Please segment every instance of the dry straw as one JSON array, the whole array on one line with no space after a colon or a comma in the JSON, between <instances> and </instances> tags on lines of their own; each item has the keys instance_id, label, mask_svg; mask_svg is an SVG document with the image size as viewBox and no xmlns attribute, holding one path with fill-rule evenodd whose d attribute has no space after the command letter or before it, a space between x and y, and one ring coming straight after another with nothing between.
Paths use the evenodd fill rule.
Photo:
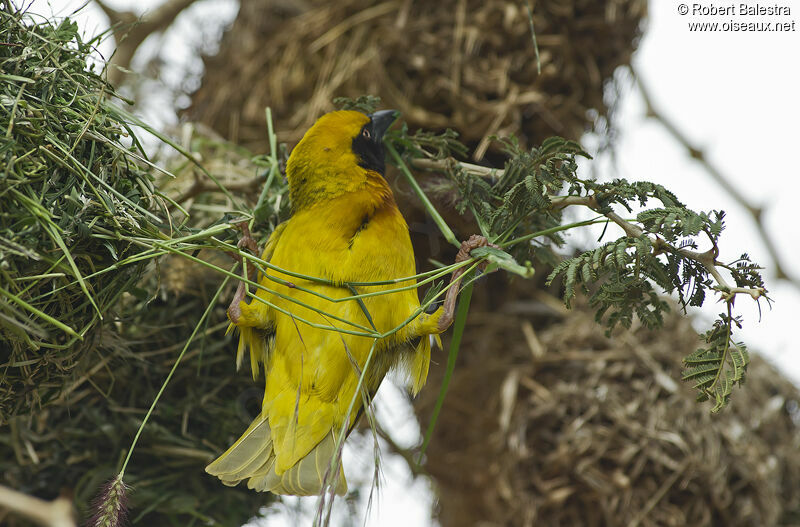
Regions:
<instances>
[{"instance_id":1,"label":"dry straw","mask_svg":"<svg viewBox=\"0 0 800 527\"><path fill-rule=\"evenodd\" d=\"M688 319L675 308L660 332L639 327L607 338L583 305L567 315L554 297L521 286L504 290L509 302L497 307L487 295L476 295L458 364L424 466L437 481L443 527L481 524L497 526L642 526L726 525L731 527L796 525L800 514L800 391L760 357L753 357L745 386L735 392L735 401L722 412L714 415L697 403L691 386L678 381L682 356L698 347L698 338ZM435 393L425 391L417 409L423 420L431 414ZM495 353L502 346L508 353Z\"/></svg>"},{"instance_id":2,"label":"dry straw","mask_svg":"<svg viewBox=\"0 0 800 527\"><path fill-rule=\"evenodd\" d=\"M353 0L336 1L314 0L282 3L242 2L240 14L221 42L220 53L205 59L207 73L200 89L192 95L191 118L206 123L226 137L263 152L263 107L274 107L279 137L292 145L323 111L333 110L332 99L340 95L355 97L364 93L380 94L386 108L399 109L411 128L435 130L451 127L481 156L490 149L489 135L515 135L530 147L553 135L577 139L596 119L604 117L613 97L606 97L605 88L619 66L628 64L638 41L647 7L647 0L538 0L533 3L533 23L540 52L541 73L537 72L537 55L533 45L528 7L524 0L447 0L434 2Z\"/></svg>"}]
</instances>

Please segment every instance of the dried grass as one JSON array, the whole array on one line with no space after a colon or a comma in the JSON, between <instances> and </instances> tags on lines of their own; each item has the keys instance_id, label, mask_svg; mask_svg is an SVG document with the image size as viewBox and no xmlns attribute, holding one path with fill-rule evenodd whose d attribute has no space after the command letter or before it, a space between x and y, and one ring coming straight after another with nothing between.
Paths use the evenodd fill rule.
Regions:
<instances>
[{"instance_id":1,"label":"dried grass","mask_svg":"<svg viewBox=\"0 0 800 527\"><path fill-rule=\"evenodd\" d=\"M263 151L263 107L273 108L280 138L293 145L320 114L331 109L334 96L355 97L364 93L380 94L385 107L400 109L410 126L431 129L454 128L482 156L491 134L519 136L524 144L538 142L551 135L576 138L608 111L603 89L618 66L628 64L640 34L640 24L646 13L646 0L543 0L534 2L534 21L541 53L541 75L537 71L526 3L515 0L447 0L434 2L350 0L264 3L244 0L238 18L224 37L219 55L205 59L207 73L200 89L195 93L189 115L239 143Z\"/></svg>"},{"instance_id":2,"label":"dried grass","mask_svg":"<svg viewBox=\"0 0 800 527\"><path fill-rule=\"evenodd\" d=\"M533 315L551 310L540 301L524 300L494 311L471 311L459 364L428 452L426 467L438 483L442 527L462 525L545 526L757 526L796 525L800 515L800 410L800 391L757 355L753 357L746 386L736 394L736 401L720 415L710 415L707 408L696 403L691 386L680 382L680 358L696 347L698 339L687 318L673 313L663 331L653 332L641 328L606 338L588 311L578 310L563 317L552 310L549 316ZM428 391L417 407L424 423L436 394Z\"/></svg>"}]
</instances>

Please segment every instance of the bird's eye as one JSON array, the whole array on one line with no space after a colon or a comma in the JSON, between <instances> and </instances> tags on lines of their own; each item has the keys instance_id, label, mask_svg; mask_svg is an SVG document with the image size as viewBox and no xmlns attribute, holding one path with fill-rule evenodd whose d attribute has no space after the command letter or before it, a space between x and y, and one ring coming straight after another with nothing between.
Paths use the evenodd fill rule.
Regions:
<instances>
[{"instance_id":1,"label":"bird's eye","mask_svg":"<svg viewBox=\"0 0 800 527\"><path fill-rule=\"evenodd\" d=\"M363 136L367 139L368 139L372 136L371 135L369 130L365 128L362 133Z\"/></svg>"}]
</instances>

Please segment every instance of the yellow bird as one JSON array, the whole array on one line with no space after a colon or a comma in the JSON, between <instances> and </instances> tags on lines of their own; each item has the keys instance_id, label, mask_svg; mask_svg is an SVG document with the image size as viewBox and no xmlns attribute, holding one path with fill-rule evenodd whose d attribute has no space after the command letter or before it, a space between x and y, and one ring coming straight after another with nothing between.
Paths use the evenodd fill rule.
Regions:
<instances>
[{"instance_id":1,"label":"yellow bird","mask_svg":"<svg viewBox=\"0 0 800 527\"><path fill-rule=\"evenodd\" d=\"M331 326L347 331L364 332L342 320L384 333L401 325L421 307L416 288L363 298L363 305L354 299L334 303L317 295L338 299L354 295L347 286L322 284L271 270L258 281L273 292L259 289L250 303L245 302L246 284L241 283L228 314L240 333L237 365L248 348L254 379L262 362L265 368L266 386L261 412L240 438L205 470L230 486L246 480L248 488L281 494L311 495L320 493L325 483L336 483L336 493L345 494L347 487L340 461L333 473L329 471L340 429L352 430L362 409L362 396L356 393L358 380L373 345L374 338L323 329ZM337 283L387 281L416 274L415 261L407 225L384 178L383 136L398 114L388 110L368 115L351 110L325 114L312 126L293 150L286 169L293 215L274 230L261 257L284 270ZM456 274L443 306L432 314L421 314L391 336L378 341L364 380L364 390L374 395L387 372L393 368L405 376L412 394L417 394L427 379L432 339L451 325L460 274ZM357 287L358 293L376 292L416 284L415 279L392 285ZM487 243L484 238L472 237L460 250L458 260L469 258L469 250ZM356 403L348 414L354 396Z\"/></svg>"}]
</instances>

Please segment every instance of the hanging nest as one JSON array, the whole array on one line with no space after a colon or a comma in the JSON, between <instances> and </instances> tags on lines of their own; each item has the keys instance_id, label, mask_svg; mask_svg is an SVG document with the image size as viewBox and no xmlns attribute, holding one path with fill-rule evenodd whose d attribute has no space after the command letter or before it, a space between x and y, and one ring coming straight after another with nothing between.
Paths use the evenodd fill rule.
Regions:
<instances>
[{"instance_id":1,"label":"hanging nest","mask_svg":"<svg viewBox=\"0 0 800 527\"><path fill-rule=\"evenodd\" d=\"M699 340L688 319L676 309L659 332L641 328L607 338L588 310L560 313L554 298L544 303L527 298L487 311L471 310L458 365L426 456L426 469L434 476L440 501L440 521L444 527L467 525L506 526L677 526L694 525L755 526L798 525L800 513L800 391L757 355L753 356L744 388L737 391L736 400L720 414L710 415L708 406L697 403L691 385L680 381L681 357L696 349ZM422 423L426 423L437 391L428 389L416 406ZM443 367L433 367L429 383L436 386ZM534 298L548 298L540 292Z\"/></svg>"},{"instance_id":2,"label":"hanging nest","mask_svg":"<svg viewBox=\"0 0 800 527\"><path fill-rule=\"evenodd\" d=\"M118 322L117 326L99 329L91 356L95 365L83 376L70 381L61 398L31 415L16 415L0 432L0 481L3 485L50 500L62 494L72 498L81 519L92 515L89 505L103 484L116 475L141 422L197 322L220 283L219 275L196 265L185 266L182 259L170 258L163 263L160 275L153 270L140 286L160 291L156 298L142 300L126 295L120 308L131 314ZM235 344L224 334L227 326L224 303L220 302L186 353L142 435L125 474L125 482L130 485L130 518L137 525L157 526L201 524L242 525L273 499L269 496L241 487L229 489L204 473L204 467L225 449L258 413L263 392L247 373L234 371ZM13 527L30 525L14 516L0 519L0 523ZM166 282L170 276L182 276L177 283Z\"/></svg>"},{"instance_id":3,"label":"hanging nest","mask_svg":"<svg viewBox=\"0 0 800 527\"><path fill-rule=\"evenodd\" d=\"M243 0L236 21L224 36L219 54L205 59L206 73L202 85L193 95L188 114L231 139L259 152L264 149L263 108L272 107L281 140L293 145L320 114L334 109L331 102L337 96L355 97L364 93L380 94L384 107L399 109L410 126L435 130L449 127L458 130L480 158L489 146L488 136L516 134L525 146L553 135L576 138L608 111L603 89L618 67L629 63L638 41L647 6L646 0L541 0L534 2L533 20L540 52L541 74L538 70L526 2L515 0L447 0L434 2L349 0L338 1L270 2Z\"/></svg>"},{"instance_id":4,"label":"hanging nest","mask_svg":"<svg viewBox=\"0 0 800 527\"><path fill-rule=\"evenodd\" d=\"M81 518L90 517L89 504L103 484L116 475L146 412L223 279L219 273L175 254L148 263L134 289L121 295L114 309L114 324L99 324L84 358L61 381L62 385L49 387L61 394L45 404L14 416L0 428L0 484L47 499L63 494L72 497ZM130 486L130 518L135 524L156 526L201 524L242 525L272 501L272 496L253 492L243 486L229 489L205 474L204 467L233 442L260 410L264 384L255 383L248 372L235 370L236 339L225 335L228 324L225 307L233 294L233 284L228 285L189 347L145 429L124 476ZM236 190L238 199L258 199L257 178L263 186L263 168L253 162L251 154L206 132L194 132L187 126L186 146L227 188ZM208 227L234 206L223 193L207 191L205 175L182 157L168 164L176 178L157 177L156 186L181 204L192 215L188 219L176 210L173 222L188 221L192 227ZM204 250L191 255L229 270L234 262L221 252ZM0 523L14 527L30 525L18 518L0 515Z\"/></svg>"},{"instance_id":5,"label":"hanging nest","mask_svg":"<svg viewBox=\"0 0 800 527\"><path fill-rule=\"evenodd\" d=\"M88 505L104 483L116 475L145 414L223 278L218 274L175 255L117 267L123 259L136 256L170 235L208 226L236 207L221 192L207 193L207 178L185 159L169 162L176 179L170 179L147 166L140 149L125 146L127 140L137 144L124 115L106 101L113 91L102 79L102 67L89 57L96 41L84 42L74 21L41 21L0 2L0 289L0 484L49 500L61 494L72 497L82 519L91 515ZM223 335L228 324L222 300L190 347L144 432L124 477L131 486L131 520L139 525L243 524L272 498L241 488L228 488L203 473L203 467L230 444L259 410L262 394L247 373L234 371L235 342ZM207 157L209 170L252 206L264 182L263 168L252 161L252 154L205 134L184 145L198 158ZM160 202L160 191L170 195L192 214L189 219ZM234 263L222 254L201 251L197 257L228 268ZM0 524L13 527L31 524L0 510ZM234 231L220 235L234 241ZM173 222L160 222L171 213Z\"/></svg>"},{"instance_id":6,"label":"hanging nest","mask_svg":"<svg viewBox=\"0 0 800 527\"><path fill-rule=\"evenodd\" d=\"M95 347L95 329L122 294L131 289L142 272L143 264L115 267L118 261L144 251L131 237L157 237L156 199L151 174L140 167L138 151L120 144L128 132L127 125L104 103L113 92L89 57L96 41L83 42L75 22L40 23L16 10L7 1L0 4L0 185L0 425L17 413L25 413L58 398L68 377L85 373L96 359L87 359L87 351Z\"/></svg>"}]
</instances>

